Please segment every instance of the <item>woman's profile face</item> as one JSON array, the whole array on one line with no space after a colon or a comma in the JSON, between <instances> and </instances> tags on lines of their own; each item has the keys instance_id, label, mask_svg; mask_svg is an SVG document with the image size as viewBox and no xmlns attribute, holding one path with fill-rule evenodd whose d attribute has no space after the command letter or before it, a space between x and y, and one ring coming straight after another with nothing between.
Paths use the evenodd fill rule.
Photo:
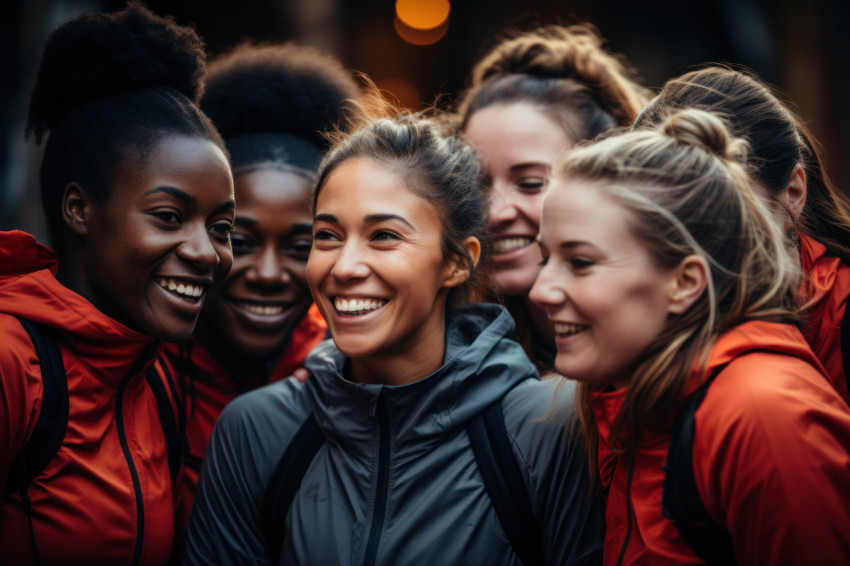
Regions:
<instances>
[{"instance_id":1,"label":"woman's profile face","mask_svg":"<svg viewBox=\"0 0 850 566\"><path fill-rule=\"evenodd\" d=\"M539 230L543 191L551 169L565 150L572 146L573 142L560 124L539 108L529 103L511 103L490 105L472 114L465 127L465 136L475 148L482 162L485 190L489 198L488 225L493 245L489 259L492 281L501 293L507 296L527 295L539 270L541 256L535 240Z\"/></svg>"},{"instance_id":2,"label":"woman's profile face","mask_svg":"<svg viewBox=\"0 0 850 566\"><path fill-rule=\"evenodd\" d=\"M222 287L204 310L203 323L209 322L222 337L238 351L251 355L266 355L282 347L297 324L306 313L312 301L306 278L306 264L312 244L312 215L310 211L311 180L298 172L259 167L243 174L236 170L235 187L237 210L234 230L231 237L234 257L233 266Z\"/></svg>"},{"instance_id":3,"label":"woman's profile face","mask_svg":"<svg viewBox=\"0 0 850 566\"><path fill-rule=\"evenodd\" d=\"M544 201L540 239L541 248L546 257L544 265L530 293L530 299L544 310L555 326L557 354L554 368L564 376L582 381L625 385L640 354L667 326L671 289L675 281L675 271L657 268L644 242L634 235L630 227L631 215L625 208L608 196L598 184L577 180L555 181L547 192Z\"/></svg>"},{"instance_id":4,"label":"woman's profile face","mask_svg":"<svg viewBox=\"0 0 850 566\"><path fill-rule=\"evenodd\" d=\"M98 309L128 327L166 341L182 341L191 335L201 310L214 286L220 283L231 267L232 257L230 238L234 214L233 184L228 161L219 147L207 139L182 136L167 136L158 141L145 156L130 154L116 166L111 177L111 192L103 203L93 205L85 237L83 281L79 282L81 291Z\"/></svg>"},{"instance_id":5,"label":"woman's profile face","mask_svg":"<svg viewBox=\"0 0 850 566\"><path fill-rule=\"evenodd\" d=\"M435 205L411 191L398 171L367 157L355 157L342 162L327 178L318 195L313 224L313 248L307 263L307 277L315 302L327 322L337 348L349 357L386 356L416 356L416 352L442 346L444 338L444 307L452 265L444 259L441 246L442 224L438 210Z\"/></svg>"}]
</instances>

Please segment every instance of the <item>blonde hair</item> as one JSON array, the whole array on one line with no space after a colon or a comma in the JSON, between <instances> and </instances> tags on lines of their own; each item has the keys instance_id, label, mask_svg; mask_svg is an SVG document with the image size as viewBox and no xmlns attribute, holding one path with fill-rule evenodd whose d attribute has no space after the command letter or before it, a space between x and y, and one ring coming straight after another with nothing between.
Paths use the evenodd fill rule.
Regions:
<instances>
[{"instance_id":1,"label":"blonde hair","mask_svg":"<svg viewBox=\"0 0 850 566\"><path fill-rule=\"evenodd\" d=\"M629 126L649 98L649 91L640 86L637 75L621 56L604 50L602 37L594 26L586 23L569 26L549 25L505 39L473 67L471 86L458 106L462 129L473 113L490 105L504 103L528 102L554 115L574 141L589 139L608 129Z\"/></svg>"},{"instance_id":2,"label":"blonde hair","mask_svg":"<svg viewBox=\"0 0 850 566\"><path fill-rule=\"evenodd\" d=\"M710 271L706 290L686 312L671 319L666 329L648 346L637 361L620 414L613 428L614 450L632 454L645 430L658 430L670 422L682 400L685 384L694 368L704 365L717 336L748 320L765 320L798 324L796 297L799 268L788 253L781 231L751 187L745 164L749 147L746 141L730 137L721 119L700 110L683 110L669 117L654 131L631 132L578 148L567 154L554 170L555 180L576 179L592 182L631 213L630 231L645 243L658 268L672 268L693 253L704 259ZM594 470L597 445L596 422L589 405L590 387L582 383L578 389L579 415Z\"/></svg>"}]
</instances>

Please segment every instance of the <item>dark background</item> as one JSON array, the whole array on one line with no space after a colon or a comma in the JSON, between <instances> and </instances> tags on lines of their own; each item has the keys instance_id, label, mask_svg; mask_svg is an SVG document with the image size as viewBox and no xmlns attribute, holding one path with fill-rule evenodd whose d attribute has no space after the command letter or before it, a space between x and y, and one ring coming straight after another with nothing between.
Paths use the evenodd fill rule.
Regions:
<instances>
[{"instance_id":1,"label":"dark background","mask_svg":"<svg viewBox=\"0 0 850 566\"><path fill-rule=\"evenodd\" d=\"M812 0L806 3L787 0L661 0L642 2L619 0L524 0L452 0L447 34L431 46L414 46L403 41L394 30L394 0L191 0L179 1L147 0L147 5L157 13L173 15L179 23L193 24L213 55L245 39L268 41L294 40L320 47L336 55L349 68L366 73L383 88L394 92L404 104L416 108L433 102L439 93L455 97L465 86L471 66L509 29L528 29L539 24L590 20L599 28L612 50L622 53L636 67L647 86L657 89L665 80L703 62L713 61L744 65L784 91L825 148L829 173L845 192L850 184L850 10L846 1ZM37 173L41 150L23 137L27 101L43 40L52 29L81 12L119 9L125 2L73 0L15 0L2 11L0 72L3 78L0 92L0 230L18 228L44 235L38 202Z\"/></svg>"}]
</instances>

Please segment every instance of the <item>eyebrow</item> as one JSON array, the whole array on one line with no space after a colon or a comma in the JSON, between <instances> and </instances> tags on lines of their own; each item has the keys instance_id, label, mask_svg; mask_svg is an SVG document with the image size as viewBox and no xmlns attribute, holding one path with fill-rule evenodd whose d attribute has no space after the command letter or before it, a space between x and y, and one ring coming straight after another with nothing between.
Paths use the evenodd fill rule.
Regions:
<instances>
[{"instance_id":1,"label":"eyebrow","mask_svg":"<svg viewBox=\"0 0 850 566\"><path fill-rule=\"evenodd\" d=\"M368 224L373 224L393 220L397 220L405 224L415 231L417 230L410 222L403 217L399 215L387 213L381 214L371 214L364 217L364 222ZM338 218L330 214L318 214L314 217L314 221L322 221L330 223L339 224Z\"/></svg>"},{"instance_id":2,"label":"eyebrow","mask_svg":"<svg viewBox=\"0 0 850 566\"><path fill-rule=\"evenodd\" d=\"M165 193L185 203L193 206L198 204L197 198L177 188L169 186L161 186L150 190L145 194L148 195L158 193ZM235 209L236 205L234 198L229 200L224 201L217 205L212 214L216 214L233 209Z\"/></svg>"},{"instance_id":3,"label":"eyebrow","mask_svg":"<svg viewBox=\"0 0 850 566\"><path fill-rule=\"evenodd\" d=\"M250 227L254 227L259 223L257 219L249 217L236 215L234 223ZM291 231L297 233L312 233L312 224L306 223L297 223L292 225Z\"/></svg>"},{"instance_id":4,"label":"eyebrow","mask_svg":"<svg viewBox=\"0 0 850 566\"><path fill-rule=\"evenodd\" d=\"M508 170L512 172L518 171L529 168L536 167L542 167L546 169L551 169L551 165L547 163L541 162L526 162L513 165Z\"/></svg>"}]
</instances>

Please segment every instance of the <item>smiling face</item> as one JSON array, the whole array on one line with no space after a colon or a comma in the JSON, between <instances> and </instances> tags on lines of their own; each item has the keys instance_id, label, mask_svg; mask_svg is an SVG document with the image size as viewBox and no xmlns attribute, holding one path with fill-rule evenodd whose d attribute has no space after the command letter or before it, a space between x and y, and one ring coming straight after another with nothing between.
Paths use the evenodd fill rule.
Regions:
<instances>
[{"instance_id":1,"label":"smiling face","mask_svg":"<svg viewBox=\"0 0 850 566\"><path fill-rule=\"evenodd\" d=\"M541 256L535 240L539 230L543 191L551 168L563 152L574 145L562 126L539 108L528 103L513 103L488 106L472 115L465 129L466 137L479 153L485 175L485 188L489 197L489 227L493 243L493 252L490 257L492 281L502 293L508 296L526 295L538 273Z\"/></svg>"},{"instance_id":2,"label":"smiling face","mask_svg":"<svg viewBox=\"0 0 850 566\"><path fill-rule=\"evenodd\" d=\"M634 235L629 227L630 213L607 195L599 185L578 180L556 181L547 192L544 201L540 239L541 247L548 257L530 294L531 300L546 311L555 328L557 352L554 369L566 377L598 384L626 385L640 354L667 326L671 305L670 292L675 286L675 270L664 270L656 267L645 244Z\"/></svg>"},{"instance_id":3,"label":"smiling face","mask_svg":"<svg viewBox=\"0 0 850 566\"><path fill-rule=\"evenodd\" d=\"M237 214L232 240L234 259L233 268L222 287L204 311L205 334L212 328L230 346L247 355L265 355L277 350L286 342L293 329L308 310L312 300L306 278L306 264L312 243L312 216L309 209L311 180L294 172L260 168L243 174L236 170L235 187L237 202Z\"/></svg>"},{"instance_id":4,"label":"smiling face","mask_svg":"<svg viewBox=\"0 0 850 566\"><path fill-rule=\"evenodd\" d=\"M381 360L372 367L383 367L389 372L417 374L407 366L432 367L441 365L444 346L444 308L448 287L452 285L453 264L444 259L441 249L442 225L438 209L431 203L408 189L404 179L394 170L367 157L355 157L342 162L327 178L318 195L313 226L314 246L307 264L307 277L314 298L329 327L336 345L346 356L362 360Z\"/></svg>"},{"instance_id":5,"label":"smiling face","mask_svg":"<svg viewBox=\"0 0 850 566\"><path fill-rule=\"evenodd\" d=\"M190 336L211 288L222 281L233 263L229 236L234 216L233 182L226 156L215 144L205 139L171 135L160 140L143 161L133 154L116 166L111 179L111 191L104 203L92 204L85 237L85 252L79 291L101 311L129 327L163 340L180 341Z\"/></svg>"}]
</instances>

